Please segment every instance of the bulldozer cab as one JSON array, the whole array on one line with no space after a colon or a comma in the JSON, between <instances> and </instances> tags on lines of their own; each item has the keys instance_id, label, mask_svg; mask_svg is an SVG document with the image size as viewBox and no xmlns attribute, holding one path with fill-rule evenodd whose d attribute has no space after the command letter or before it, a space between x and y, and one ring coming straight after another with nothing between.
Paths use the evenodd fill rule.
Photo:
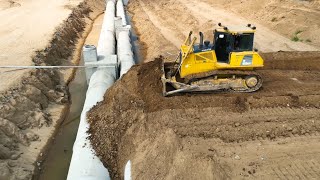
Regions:
<instances>
[{"instance_id":1,"label":"bulldozer cab","mask_svg":"<svg viewBox=\"0 0 320 180\"><path fill-rule=\"evenodd\" d=\"M234 27L229 29L228 27L224 27L222 28L216 29L214 33L214 47L213 47L216 53L217 59L218 62L225 63L229 63L229 56L231 52L236 52L253 51L253 45L255 28L247 27L238 28Z\"/></svg>"}]
</instances>

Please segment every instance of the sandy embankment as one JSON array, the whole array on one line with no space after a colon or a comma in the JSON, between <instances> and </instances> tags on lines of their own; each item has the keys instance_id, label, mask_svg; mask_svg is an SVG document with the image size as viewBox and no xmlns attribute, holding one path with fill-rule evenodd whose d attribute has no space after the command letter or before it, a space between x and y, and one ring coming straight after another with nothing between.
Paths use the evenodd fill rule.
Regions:
<instances>
[{"instance_id":1,"label":"sandy embankment","mask_svg":"<svg viewBox=\"0 0 320 180\"><path fill-rule=\"evenodd\" d=\"M40 159L45 156L45 146L49 141L63 117L64 112L68 110L69 98L67 85L72 78L74 70L70 69L61 71L57 70L24 70L4 72L8 70L0 70L0 155L1 175L0 179L30 179L32 175L41 161L35 162L40 154ZM1 7L0 15L1 19L0 26L0 65L66 65L77 64L79 60L82 46L84 39L89 31L94 18L103 12L104 8L104 2L99 0L93 1L84 1L80 0L72 1L61 0L55 1L47 1L43 0L31 1L0 1L0 9Z\"/></svg>"}]
</instances>

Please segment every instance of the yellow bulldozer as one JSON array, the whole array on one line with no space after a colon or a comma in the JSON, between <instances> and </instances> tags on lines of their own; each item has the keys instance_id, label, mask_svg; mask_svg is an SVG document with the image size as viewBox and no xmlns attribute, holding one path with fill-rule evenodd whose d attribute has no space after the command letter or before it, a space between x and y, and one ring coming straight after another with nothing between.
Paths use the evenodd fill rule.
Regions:
<instances>
[{"instance_id":1,"label":"yellow bulldozer","mask_svg":"<svg viewBox=\"0 0 320 180\"><path fill-rule=\"evenodd\" d=\"M209 41L204 41L204 36L202 32L199 33L200 37L200 43L196 44L196 37L192 37L192 32L190 32L184 43L181 46L180 52L176 59L173 63L167 62L163 62L162 68L163 74L161 78L163 85L163 96L169 96L177 93L188 92L213 92L217 91L238 92L253 92L258 90L262 85L262 79L260 75L254 71L257 68L262 68L265 62L253 46L255 29L257 28L249 24L243 27L228 27L224 26L219 23L219 28L214 30L214 39L212 43Z\"/></svg>"}]
</instances>

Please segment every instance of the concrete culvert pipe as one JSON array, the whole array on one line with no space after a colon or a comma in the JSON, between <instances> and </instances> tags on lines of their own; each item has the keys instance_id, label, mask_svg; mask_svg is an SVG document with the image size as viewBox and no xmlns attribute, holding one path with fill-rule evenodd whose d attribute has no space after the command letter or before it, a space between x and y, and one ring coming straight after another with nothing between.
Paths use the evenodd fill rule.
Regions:
<instances>
[{"instance_id":1,"label":"concrete culvert pipe","mask_svg":"<svg viewBox=\"0 0 320 180\"><path fill-rule=\"evenodd\" d=\"M117 6L115 7L117 7L116 16L121 17L122 21L122 25L124 26L128 24L127 23L124 9L124 5L122 0L118 0L117 2Z\"/></svg>"},{"instance_id":2,"label":"concrete culvert pipe","mask_svg":"<svg viewBox=\"0 0 320 180\"><path fill-rule=\"evenodd\" d=\"M73 153L70 165L67 180L79 180L83 179L88 180L110 179L108 171L103 165L99 158L95 154L92 148L88 139L89 135L87 131L88 131L89 125L86 116L87 112L95 105L99 102L103 100L104 95L107 89L112 86L115 81L115 77L114 73L109 71L108 68L102 67L98 67L90 77L89 87L87 91L85 103L81 115L80 123L75 143L74 142ZM110 56L115 54L115 29L114 25L115 11L115 2L111 0L107 1L107 5L97 49L97 53L99 58L97 62L101 62L102 59L110 61L112 60L112 58L108 59ZM90 62L91 58L94 62L94 55L95 53L91 46L85 46L83 54L85 55L86 60L86 62Z\"/></svg>"},{"instance_id":3,"label":"concrete culvert pipe","mask_svg":"<svg viewBox=\"0 0 320 180\"><path fill-rule=\"evenodd\" d=\"M87 91L86 98L87 96L83 109L85 110L89 110L98 102L103 100L103 97L107 89L113 85L115 81L115 77L110 73L108 72L103 68L98 68L97 70L91 77L90 83ZM99 96L96 95L101 95Z\"/></svg>"},{"instance_id":4,"label":"concrete culvert pipe","mask_svg":"<svg viewBox=\"0 0 320 180\"><path fill-rule=\"evenodd\" d=\"M108 2L107 0L107 5L103 22L102 27L104 28L102 28L98 44L98 54L103 56L104 55L110 55L115 54L115 45L116 47L115 40L115 25L114 21L115 15L115 4L113 1L109 0Z\"/></svg>"},{"instance_id":5,"label":"concrete culvert pipe","mask_svg":"<svg viewBox=\"0 0 320 180\"><path fill-rule=\"evenodd\" d=\"M115 80L115 77L109 73L103 68L98 68L96 72L92 75L89 86L87 91L86 98L81 116L80 123L76 139L73 149L73 153L69 169L68 178L69 180L88 179L96 180L99 179L105 179L109 177L109 173L98 158L94 153L88 139L89 134L87 133L89 126L86 117L87 112L95 105L99 102L103 100L104 95L107 89L112 86Z\"/></svg>"},{"instance_id":6,"label":"concrete culvert pipe","mask_svg":"<svg viewBox=\"0 0 320 180\"><path fill-rule=\"evenodd\" d=\"M130 40L130 33L129 29L124 29L126 30L120 30L119 34L118 35L118 46L117 48L118 52L118 56L120 67L120 77L124 74L135 64L133 56L132 48Z\"/></svg>"}]
</instances>

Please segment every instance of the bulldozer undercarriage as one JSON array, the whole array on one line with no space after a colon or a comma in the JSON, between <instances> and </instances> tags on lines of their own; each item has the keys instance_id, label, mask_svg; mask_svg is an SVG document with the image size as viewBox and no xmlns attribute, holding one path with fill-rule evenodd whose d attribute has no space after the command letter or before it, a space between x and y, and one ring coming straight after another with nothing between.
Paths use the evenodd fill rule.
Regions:
<instances>
[{"instance_id":1,"label":"bulldozer undercarriage","mask_svg":"<svg viewBox=\"0 0 320 180\"><path fill-rule=\"evenodd\" d=\"M173 66L163 64L162 71L163 69L162 83L163 81L163 96L169 96L177 93L194 92L211 92L215 91L232 92L242 92L247 93L257 91L262 85L262 80L261 76L257 73L253 71L229 70L215 70L203 73L199 73L187 76L184 78L179 78L178 74Z\"/></svg>"}]
</instances>

